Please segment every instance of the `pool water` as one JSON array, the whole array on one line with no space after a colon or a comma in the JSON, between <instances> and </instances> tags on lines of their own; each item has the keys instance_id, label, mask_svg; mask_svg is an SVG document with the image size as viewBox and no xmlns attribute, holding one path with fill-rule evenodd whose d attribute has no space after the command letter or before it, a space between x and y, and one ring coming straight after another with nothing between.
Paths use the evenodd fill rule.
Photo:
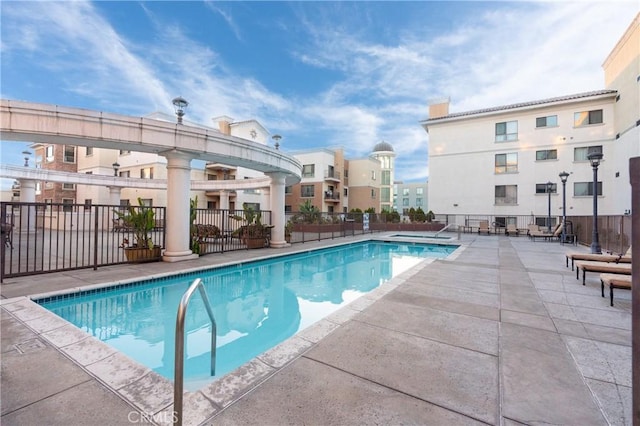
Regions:
<instances>
[{"instance_id":1,"label":"pool water","mask_svg":"<svg viewBox=\"0 0 640 426\"><path fill-rule=\"evenodd\" d=\"M442 236L435 234L395 234L390 236L390 237L399 238L418 238L435 239L450 240L453 238L446 236Z\"/></svg>"},{"instance_id":2,"label":"pool water","mask_svg":"<svg viewBox=\"0 0 640 426\"><path fill-rule=\"evenodd\" d=\"M196 278L201 278L213 310L217 327L216 377L222 376L283 341L427 258L445 258L458 247L451 245L396 243L370 241L269 259L146 281L90 292L59 296L35 301L47 309L169 379L173 379L176 314L182 295ZM211 324L200 295L196 291L188 308L185 323L185 381L199 380L210 375L210 360Z\"/></svg>"}]
</instances>

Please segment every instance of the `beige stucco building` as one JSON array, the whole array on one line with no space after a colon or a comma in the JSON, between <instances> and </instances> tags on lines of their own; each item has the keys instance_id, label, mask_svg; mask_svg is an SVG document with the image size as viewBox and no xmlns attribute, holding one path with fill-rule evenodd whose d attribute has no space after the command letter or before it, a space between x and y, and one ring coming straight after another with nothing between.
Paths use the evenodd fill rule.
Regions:
<instances>
[{"instance_id":1,"label":"beige stucco building","mask_svg":"<svg viewBox=\"0 0 640 426\"><path fill-rule=\"evenodd\" d=\"M588 152L599 151L604 155L598 170L598 213L604 215L628 214L632 209L628 167L629 158L640 155L640 111L639 107L640 91L639 81L640 69L639 19L638 15L604 63L606 89L473 111L450 113L447 99L430 105L428 119L420 122L429 135L429 208L441 214L464 215L485 214L504 218L507 223L514 221L513 216L530 215L539 218L547 216L549 194L546 186L550 182L552 216L562 215L562 185L558 174L563 171L570 173L566 186L567 215L591 215L593 205L593 170L587 158Z\"/></svg>"}]
</instances>

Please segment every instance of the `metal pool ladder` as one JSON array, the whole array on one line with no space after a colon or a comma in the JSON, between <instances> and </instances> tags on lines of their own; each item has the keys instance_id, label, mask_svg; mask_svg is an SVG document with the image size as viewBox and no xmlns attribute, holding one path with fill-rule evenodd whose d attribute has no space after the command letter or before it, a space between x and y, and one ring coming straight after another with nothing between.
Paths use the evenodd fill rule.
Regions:
<instances>
[{"instance_id":1,"label":"metal pool ladder","mask_svg":"<svg viewBox=\"0 0 640 426\"><path fill-rule=\"evenodd\" d=\"M191 297L197 288L199 290L212 325L211 338L211 376L215 376L216 344L216 335L217 329L214 315L203 284L200 278L196 278L183 295L178 308L176 323L175 352L174 377L174 406L173 415L174 424L182 426L183 408L184 366L184 325L187 308Z\"/></svg>"}]
</instances>

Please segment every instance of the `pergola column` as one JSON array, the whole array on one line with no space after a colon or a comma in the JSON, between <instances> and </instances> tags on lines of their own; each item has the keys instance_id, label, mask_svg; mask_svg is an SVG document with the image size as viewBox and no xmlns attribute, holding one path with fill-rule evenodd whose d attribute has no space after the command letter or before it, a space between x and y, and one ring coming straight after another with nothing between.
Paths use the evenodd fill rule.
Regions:
<instances>
[{"instance_id":1,"label":"pergola column","mask_svg":"<svg viewBox=\"0 0 640 426\"><path fill-rule=\"evenodd\" d=\"M270 195L270 201L272 214L271 223L274 226L271 235L271 247L276 248L282 248L290 245L285 240L284 230L285 224L285 213L284 209L285 201L285 186L286 182L284 173L265 173L271 178Z\"/></svg>"},{"instance_id":2,"label":"pergola column","mask_svg":"<svg viewBox=\"0 0 640 426\"><path fill-rule=\"evenodd\" d=\"M36 210L35 205L31 204L30 206L25 206L21 207L20 231L26 231L33 232L36 228ZM35 199L36 181L29 179L19 179L20 185L20 203L35 203ZM18 224L14 225L18 227Z\"/></svg>"},{"instance_id":3,"label":"pergola column","mask_svg":"<svg viewBox=\"0 0 640 426\"><path fill-rule=\"evenodd\" d=\"M172 262L194 259L198 257L189 249L190 229L190 176L191 168L190 163L194 156L175 150L159 153L167 159L167 193L165 250L163 256L163 261Z\"/></svg>"},{"instance_id":4,"label":"pergola column","mask_svg":"<svg viewBox=\"0 0 640 426\"><path fill-rule=\"evenodd\" d=\"M120 205L121 193L122 187L108 186L109 194L109 204L114 206L118 206Z\"/></svg>"},{"instance_id":5,"label":"pergola column","mask_svg":"<svg viewBox=\"0 0 640 426\"><path fill-rule=\"evenodd\" d=\"M220 204L219 208L222 210L228 210L229 208L229 192L226 190L221 190L219 191L220 197Z\"/></svg>"}]
</instances>

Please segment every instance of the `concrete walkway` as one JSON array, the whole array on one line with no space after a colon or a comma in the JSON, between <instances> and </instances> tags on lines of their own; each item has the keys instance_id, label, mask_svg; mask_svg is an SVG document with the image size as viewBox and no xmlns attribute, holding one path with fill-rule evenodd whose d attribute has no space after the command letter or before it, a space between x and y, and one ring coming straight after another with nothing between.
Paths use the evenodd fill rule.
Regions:
<instances>
[{"instance_id":1,"label":"concrete walkway","mask_svg":"<svg viewBox=\"0 0 640 426\"><path fill-rule=\"evenodd\" d=\"M565 265L564 252L588 249L549 242L532 242L523 237L462 235L462 248L451 259L419 265L257 359L239 371L185 398L185 424L248 425L310 424L315 425L394 424L498 424L631 425L631 292L617 290L614 308L601 295L597 273L588 274L585 287ZM124 363L121 355L92 350L73 355L70 343L77 333L58 323L45 327L39 312L23 296L190 268L300 250L343 242L336 240L320 243L308 243L281 250L268 249L212 255L188 262L121 266L8 280L1 288L2 300L1 419L2 425L56 425L169 423L173 389L165 382L144 382L151 375L143 372L135 383L118 383L123 379L100 375L97 365L110 354L133 370L141 368Z\"/></svg>"}]
</instances>

